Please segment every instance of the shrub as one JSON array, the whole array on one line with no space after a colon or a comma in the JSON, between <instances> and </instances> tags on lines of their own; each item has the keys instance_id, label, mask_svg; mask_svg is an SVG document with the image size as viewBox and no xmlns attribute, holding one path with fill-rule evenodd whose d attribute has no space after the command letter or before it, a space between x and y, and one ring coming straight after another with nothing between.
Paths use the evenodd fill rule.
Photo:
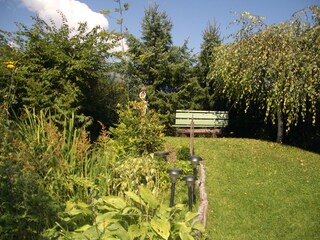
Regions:
<instances>
[{"instance_id":1,"label":"shrub","mask_svg":"<svg viewBox=\"0 0 320 240\"><path fill-rule=\"evenodd\" d=\"M116 127L110 128L110 133L112 137L112 142L114 151L117 159L128 155L135 156L139 156L149 154L159 150L163 147L164 139L164 133L163 135L164 126L160 122L159 115L155 112L153 110L149 110L147 114L143 116L141 113L144 107L144 102L130 102L126 105L120 105L118 110L119 118L119 122Z\"/></svg>"},{"instance_id":2,"label":"shrub","mask_svg":"<svg viewBox=\"0 0 320 240\"><path fill-rule=\"evenodd\" d=\"M38 175L20 163L7 159L6 161L0 160L0 217L0 239L38 239L43 230L49 227L52 227L57 219L57 215L60 208L59 203L53 200L52 198L39 183Z\"/></svg>"},{"instance_id":3,"label":"shrub","mask_svg":"<svg viewBox=\"0 0 320 240\"><path fill-rule=\"evenodd\" d=\"M152 189L154 193L158 193L161 189L165 189L169 187L169 180L166 171L168 167L166 162L157 160L147 156L143 157L133 157L126 159L122 161L117 161L114 166L113 171L113 176L111 180L112 186L109 186L114 190L111 194L117 195L121 194L122 195L124 191L137 191L138 187L142 185L148 187L146 188Z\"/></svg>"},{"instance_id":4,"label":"shrub","mask_svg":"<svg viewBox=\"0 0 320 240\"><path fill-rule=\"evenodd\" d=\"M177 151L177 159L180 160L188 160L190 156L190 148L187 146L180 146Z\"/></svg>"},{"instance_id":5,"label":"shrub","mask_svg":"<svg viewBox=\"0 0 320 240\"><path fill-rule=\"evenodd\" d=\"M158 199L146 187L139 187L139 194L129 191L125 191L126 201L123 198L114 196L105 196L93 201L90 205L82 202L68 202L67 206L57 226L47 231L46 237L58 239L159 239L194 239L197 232L204 232L203 224L195 220L197 213L187 212L186 207L180 204L170 208L160 203Z\"/></svg>"}]
</instances>

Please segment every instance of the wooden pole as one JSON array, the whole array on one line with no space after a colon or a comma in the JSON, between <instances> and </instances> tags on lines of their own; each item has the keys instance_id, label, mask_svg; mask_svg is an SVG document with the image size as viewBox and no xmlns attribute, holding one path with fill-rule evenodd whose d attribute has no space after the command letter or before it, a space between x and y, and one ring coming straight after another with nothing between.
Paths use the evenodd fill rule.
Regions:
<instances>
[{"instance_id":1,"label":"wooden pole","mask_svg":"<svg viewBox=\"0 0 320 240\"><path fill-rule=\"evenodd\" d=\"M194 125L193 116L191 121L190 128L190 156L193 156L194 154Z\"/></svg>"}]
</instances>

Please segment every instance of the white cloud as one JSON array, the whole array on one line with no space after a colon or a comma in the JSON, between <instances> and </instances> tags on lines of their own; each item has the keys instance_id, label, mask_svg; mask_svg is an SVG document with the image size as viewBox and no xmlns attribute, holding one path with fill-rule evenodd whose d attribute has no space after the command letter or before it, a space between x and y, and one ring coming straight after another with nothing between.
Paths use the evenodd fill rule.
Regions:
<instances>
[{"instance_id":1,"label":"white cloud","mask_svg":"<svg viewBox=\"0 0 320 240\"><path fill-rule=\"evenodd\" d=\"M87 22L89 31L90 30L98 25L103 28L108 29L109 25L107 18L102 14L92 11L87 5L76 0L21 0L24 4L29 10L38 13L39 17L47 21L53 20L58 26L61 24L61 17L59 12L62 12L65 16L67 18L68 24L71 27L77 28L79 23Z\"/></svg>"},{"instance_id":2,"label":"white cloud","mask_svg":"<svg viewBox=\"0 0 320 240\"><path fill-rule=\"evenodd\" d=\"M123 39L118 41L115 46L110 52L126 52L128 50L128 46L125 38Z\"/></svg>"},{"instance_id":3,"label":"white cloud","mask_svg":"<svg viewBox=\"0 0 320 240\"><path fill-rule=\"evenodd\" d=\"M61 25L62 21L61 17L60 12L64 14L67 19L68 23L70 27L77 29L79 23L87 22L89 32L93 27L99 26L107 30L109 26L109 23L106 17L102 14L93 11L85 4L77 0L21 0L23 3L29 10L38 14L40 18L48 22L52 20L59 26ZM115 52L123 50L127 51L128 47L124 38L123 40L119 41L116 47L110 51Z\"/></svg>"}]
</instances>

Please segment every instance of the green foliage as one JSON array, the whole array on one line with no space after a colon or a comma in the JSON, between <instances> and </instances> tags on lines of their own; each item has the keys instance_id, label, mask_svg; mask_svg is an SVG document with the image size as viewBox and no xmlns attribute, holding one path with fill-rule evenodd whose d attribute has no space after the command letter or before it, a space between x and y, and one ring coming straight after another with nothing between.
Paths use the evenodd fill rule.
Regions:
<instances>
[{"instance_id":1,"label":"green foliage","mask_svg":"<svg viewBox=\"0 0 320 240\"><path fill-rule=\"evenodd\" d=\"M61 204L53 199L43 186L40 178L36 171L28 164L23 157L28 154L19 148L19 142L14 122L9 121L5 113L0 116L1 125L0 148L0 235L0 239L37 239L43 230L53 225ZM27 153L31 150L27 148ZM21 152L22 159L19 157Z\"/></svg>"},{"instance_id":2,"label":"green foliage","mask_svg":"<svg viewBox=\"0 0 320 240\"><path fill-rule=\"evenodd\" d=\"M180 146L177 151L177 159L182 160L188 160L190 156L190 149L189 147L184 145L185 146Z\"/></svg>"},{"instance_id":3,"label":"green foliage","mask_svg":"<svg viewBox=\"0 0 320 240\"><path fill-rule=\"evenodd\" d=\"M0 239L38 239L43 230L54 225L54 223L57 219L57 214L60 209L60 203L54 201L48 193L39 183L40 182L37 175L26 167L10 159L6 159L5 161L1 160L0 163L0 204Z\"/></svg>"},{"instance_id":4,"label":"green foliage","mask_svg":"<svg viewBox=\"0 0 320 240\"><path fill-rule=\"evenodd\" d=\"M141 100L141 102L130 102L126 105L120 105L118 112L119 118L119 122L116 127L109 129L112 136L112 143L117 159L120 159L124 157L129 155L134 156L139 156L149 154L159 150L163 147L163 136L164 138L163 130L164 128L160 121L159 116L155 111L149 110L146 115L142 114L144 108L144 104Z\"/></svg>"},{"instance_id":5,"label":"green foliage","mask_svg":"<svg viewBox=\"0 0 320 240\"><path fill-rule=\"evenodd\" d=\"M42 185L53 197L59 201L64 201L76 197L83 199L89 199L88 188L95 188L94 179L90 179L90 172L94 169L89 167L94 163L94 159L89 158L91 145L84 127L77 129L74 124L75 120L74 114L64 120L64 127L61 133L55 124L49 113L42 111L37 115L26 110L27 119L18 124L19 132L19 136L16 141L16 146L19 150L16 154L16 158L35 172L41 180Z\"/></svg>"},{"instance_id":6,"label":"green foliage","mask_svg":"<svg viewBox=\"0 0 320 240\"><path fill-rule=\"evenodd\" d=\"M212 71L212 77L218 79L223 91L227 98L237 106L243 104L245 109L252 105L259 104L265 112L265 119L270 118L273 123L278 122L278 141L282 143L283 125L283 121L288 132L291 126L302 119L304 122L307 113L312 113L313 118L312 123L315 124L316 114L316 105L319 101L319 65L320 53L319 44L320 38L318 25L314 25L310 22L307 23L298 18L280 24L267 27L261 23L261 19L246 12L240 16L246 19L245 24L240 31L240 37L239 41L219 47L217 51L217 57L214 62L215 67Z\"/></svg>"},{"instance_id":7,"label":"green foliage","mask_svg":"<svg viewBox=\"0 0 320 240\"><path fill-rule=\"evenodd\" d=\"M66 19L62 16L62 25L58 28L52 23L48 23L37 17L33 17L34 23L30 28L18 23L19 31L12 33L1 33L0 53L5 61L14 61L14 68L9 70L1 63L0 71L5 74L1 83L9 94L11 101L1 97L0 101L10 102L10 111L14 111L17 116L22 116L24 105L33 108L38 112L42 109L49 109L55 120L61 124L66 116L76 111L76 117L83 121L89 117L95 121L101 121L109 125L116 120L115 108L117 103L127 99L124 93L125 88L123 83L114 78L112 73L116 72L115 65L111 62L113 57L118 57L118 53L112 50L118 43L119 34L108 32L98 27L89 30L86 23L80 24L76 30L70 28Z\"/></svg>"},{"instance_id":8,"label":"green foliage","mask_svg":"<svg viewBox=\"0 0 320 240\"><path fill-rule=\"evenodd\" d=\"M57 226L46 233L46 237L54 237L58 239L83 239L83 237L94 239L189 239L194 239L195 233L204 231L203 227L199 222L195 221L196 214L187 212L185 206L181 205L177 205L173 208L169 208L160 203L156 197L151 191L144 187L139 187L139 194L129 191L125 192L126 202L122 197L108 196L103 196L97 200L93 199L91 205L81 202L68 202L67 206Z\"/></svg>"},{"instance_id":9,"label":"green foliage","mask_svg":"<svg viewBox=\"0 0 320 240\"><path fill-rule=\"evenodd\" d=\"M201 101L202 109L208 110L213 109L217 110L220 109L224 110L225 106L225 102L223 96L216 83L216 79L210 77L210 68L212 69L216 67L213 64L216 54L215 48L222 44L222 40L220 36L220 31L216 21L208 23L202 35L203 39L201 46L201 50L199 56L198 64L195 69L195 75L197 76L200 87L201 86L202 90L199 97L201 98L200 103Z\"/></svg>"},{"instance_id":10,"label":"green foliage","mask_svg":"<svg viewBox=\"0 0 320 240\"><path fill-rule=\"evenodd\" d=\"M160 161L156 159L152 159L151 157L145 156L145 157L118 159L121 161L117 161L113 164L112 173L112 177L109 182L111 194L116 195L120 195L124 193L124 191L136 191L137 188L142 185L148 187L149 189L153 189L153 192L158 193L165 189L169 186L169 181L166 175L167 165L164 161Z\"/></svg>"},{"instance_id":11,"label":"green foliage","mask_svg":"<svg viewBox=\"0 0 320 240\"><path fill-rule=\"evenodd\" d=\"M71 200L89 203L93 197L114 194L122 194L126 191L136 191L139 185L144 185L159 192L168 185L168 181L161 173L167 169L165 162L154 160L150 157L116 160L113 156L109 138L105 129L103 129L96 143L90 143L85 128L75 126L75 117L66 118L61 131L54 122L49 112L42 111L38 114L25 110L27 118L20 121L18 125L14 125L16 130L11 132L10 127L5 120L1 127L4 131L1 137L0 180L0 197L1 201L0 210L1 214L0 223L5 226L0 229L0 236L10 240L16 236L39 239L40 233L45 229L52 226L57 216L58 208Z\"/></svg>"},{"instance_id":12,"label":"green foliage","mask_svg":"<svg viewBox=\"0 0 320 240\"><path fill-rule=\"evenodd\" d=\"M127 73L130 78L130 98L137 96L138 89L141 85L146 86L147 90L148 103L151 109L154 109L161 114L163 123L168 127L172 124L174 119L173 115L176 108L188 108L194 100L190 100L190 94L186 97L186 93L179 93L185 90L190 82L195 86L191 80L192 66L194 60L187 46L187 41L182 47L173 46L172 43L171 31L173 26L166 13L160 11L156 4L145 10L145 15L142 21L142 36L140 40L131 35L127 36L129 49L129 60ZM185 97L188 101L182 102ZM197 96L197 94L192 94L191 96Z\"/></svg>"}]
</instances>

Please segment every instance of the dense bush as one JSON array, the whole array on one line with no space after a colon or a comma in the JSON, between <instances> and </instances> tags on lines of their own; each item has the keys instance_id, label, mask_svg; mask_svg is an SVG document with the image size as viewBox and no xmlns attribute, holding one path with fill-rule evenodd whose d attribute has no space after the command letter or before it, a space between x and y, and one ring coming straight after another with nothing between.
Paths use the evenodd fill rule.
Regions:
<instances>
[{"instance_id":1,"label":"dense bush","mask_svg":"<svg viewBox=\"0 0 320 240\"><path fill-rule=\"evenodd\" d=\"M121 158L128 155L135 156L139 156L149 154L159 150L163 147L164 137L163 131L164 129L160 122L159 116L154 110L149 110L147 114L143 116L142 112L144 108L144 102L137 102L133 101L135 102L130 102L126 105L120 105L118 111L119 118L119 122L116 127L109 129L112 136L112 144L117 158Z\"/></svg>"},{"instance_id":2,"label":"dense bush","mask_svg":"<svg viewBox=\"0 0 320 240\"><path fill-rule=\"evenodd\" d=\"M45 235L50 238L65 239L166 239L194 239L195 234L204 231L202 224L195 220L197 213L187 212L186 207L180 204L170 208L164 205L145 187L139 187L139 194L129 191L125 191L126 201L122 198L113 196L103 196L96 200L94 198L90 205L82 202L68 202L65 210L62 215L59 225L47 231Z\"/></svg>"},{"instance_id":3,"label":"dense bush","mask_svg":"<svg viewBox=\"0 0 320 240\"><path fill-rule=\"evenodd\" d=\"M17 237L24 239L41 239L42 232L47 229L53 229L62 209L66 206L67 210L70 202L80 202L89 207L104 196L112 198L118 195L121 199L131 193L136 195L141 185L148 189L163 202L166 197L160 197L168 188L169 180L165 170L169 167L165 161L154 158L146 153L150 153L162 147L162 127L158 125L158 116L150 111L144 118L137 114L138 108L127 108L126 111L130 112L129 117L120 118L120 125L123 118L129 129L136 129L138 133L132 145L127 146L116 137L112 142L104 126L98 139L94 144L90 142L84 126L75 127L76 116L72 115L64 119L63 124L58 126L53 120L49 112L42 110L39 114L25 109L26 119L2 125L0 171L0 214L0 237L6 239L13 239ZM96 213L102 209L107 209L109 205L102 202ZM128 150L128 155L124 151L120 156L118 149L121 147ZM92 221L91 212L83 221ZM121 215L119 222L127 221L126 217ZM156 212L150 211L150 217L156 217ZM119 131L114 129L115 134L125 130L120 127ZM73 223L77 228L82 226L81 223ZM121 116L128 116L123 112L119 112ZM1 120L5 123L6 118L2 116ZM140 103L133 103L140 107ZM140 147L145 151L138 151ZM149 131L150 138L146 137ZM67 233L70 226L68 224Z\"/></svg>"}]
</instances>

